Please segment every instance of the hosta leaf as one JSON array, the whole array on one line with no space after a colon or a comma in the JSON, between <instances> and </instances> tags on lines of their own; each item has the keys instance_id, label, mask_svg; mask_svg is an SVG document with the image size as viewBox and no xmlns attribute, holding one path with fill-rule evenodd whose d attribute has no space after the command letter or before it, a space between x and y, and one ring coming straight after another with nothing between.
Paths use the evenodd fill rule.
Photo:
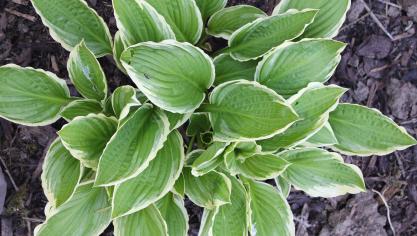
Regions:
<instances>
[{"instance_id":1,"label":"hosta leaf","mask_svg":"<svg viewBox=\"0 0 417 236\"><path fill-rule=\"evenodd\" d=\"M43 170L41 178L42 180L42 187L48 200L53 207L58 207L68 199L73 193L75 188L78 183L80 176L80 168L81 166L79 161L73 157L71 155L65 148L62 144L60 139L58 138L51 144L44 160L42 170Z\"/></svg>"},{"instance_id":2,"label":"hosta leaf","mask_svg":"<svg viewBox=\"0 0 417 236\"><path fill-rule=\"evenodd\" d=\"M293 220L293 216L290 207L282 193L273 187L265 183L255 181L247 179L245 179L244 183L248 190L251 200L250 204L251 210L251 235L264 236L295 236L295 228Z\"/></svg>"},{"instance_id":3,"label":"hosta leaf","mask_svg":"<svg viewBox=\"0 0 417 236\"><path fill-rule=\"evenodd\" d=\"M60 115L65 119L68 121L70 121L79 116L86 116L89 114L97 114L103 112L103 108L100 102L99 102L95 100L85 99L81 99L79 100L75 100L69 103L62 111Z\"/></svg>"},{"instance_id":4,"label":"hosta leaf","mask_svg":"<svg viewBox=\"0 0 417 236\"><path fill-rule=\"evenodd\" d=\"M49 0L31 0L32 4L36 10L37 14L41 16L42 21L49 29L51 36L67 50L70 51L83 40L84 40L88 48L98 57L112 53L112 47L111 36L108 28L104 21L93 9L89 7L85 1L81 0L56 0L52 2Z\"/></svg>"},{"instance_id":5,"label":"hosta leaf","mask_svg":"<svg viewBox=\"0 0 417 236\"><path fill-rule=\"evenodd\" d=\"M225 39L229 39L233 32L234 32L241 27L259 18L268 16L263 11L255 7L247 5L238 5L226 8L225 8L213 14L208 23L208 27L207 32L211 35L218 37L221 37Z\"/></svg>"},{"instance_id":6,"label":"hosta leaf","mask_svg":"<svg viewBox=\"0 0 417 236\"><path fill-rule=\"evenodd\" d=\"M258 62L253 60L244 62L238 61L234 59L228 54L221 54L214 59L215 70L216 74L216 78L214 84L218 85L225 82L241 79L244 79L249 81L253 81L256 69Z\"/></svg>"},{"instance_id":7,"label":"hosta leaf","mask_svg":"<svg viewBox=\"0 0 417 236\"><path fill-rule=\"evenodd\" d=\"M46 221L35 229L35 236L47 236L66 235L70 236L89 235L99 235L107 228L111 221L111 210L107 195L105 188L94 188L92 183L87 182L77 186L73 195L69 200L56 209L52 211Z\"/></svg>"},{"instance_id":8,"label":"hosta leaf","mask_svg":"<svg viewBox=\"0 0 417 236\"><path fill-rule=\"evenodd\" d=\"M211 128L210 120L209 119L207 114L205 113L193 113L190 118L190 121L186 131L187 136L194 136L199 134L202 133L208 132Z\"/></svg>"},{"instance_id":9,"label":"hosta leaf","mask_svg":"<svg viewBox=\"0 0 417 236\"><path fill-rule=\"evenodd\" d=\"M75 47L71 52L68 61L67 67L70 79L76 88L79 93L86 98L93 99L100 101L104 100L107 96L107 84L105 75L99 63L92 52L88 49L83 41Z\"/></svg>"},{"instance_id":10,"label":"hosta leaf","mask_svg":"<svg viewBox=\"0 0 417 236\"><path fill-rule=\"evenodd\" d=\"M196 158L192 165L192 174L195 176L200 176L206 174L214 169L221 164L223 160L220 156L228 145L230 143L215 142L206 149L200 156Z\"/></svg>"},{"instance_id":11,"label":"hosta leaf","mask_svg":"<svg viewBox=\"0 0 417 236\"><path fill-rule=\"evenodd\" d=\"M183 174L181 173L178 179L177 179L173 188L172 191L173 192L178 195L184 198L185 192L185 182Z\"/></svg>"},{"instance_id":12,"label":"hosta leaf","mask_svg":"<svg viewBox=\"0 0 417 236\"><path fill-rule=\"evenodd\" d=\"M291 184L281 176L277 176L279 177L274 178L276 185L278 189L283 195L283 196L287 198L289 196L291 189Z\"/></svg>"},{"instance_id":13,"label":"hosta leaf","mask_svg":"<svg viewBox=\"0 0 417 236\"><path fill-rule=\"evenodd\" d=\"M334 133L332 128L328 122L320 129L320 130L306 141L307 142L302 145L320 147L324 147L333 145L338 144L338 141Z\"/></svg>"},{"instance_id":14,"label":"hosta leaf","mask_svg":"<svg viewBox=\"0 0 417 236\"><path fill-rule=\"evenodd\" d=\"M233 58L241 61L245 61L258 58L262 56L275 47L278 46L287 40L294 39L302 34L306 26L312 22L318 10L307 9L302 11L293 11L274 16L260 18L242 27L233 33L229 41L229 46L228 50Z\"/></svg>"},{"instance_id":15,"label":"hosta leaf","mask_svg":"<svg viewBox=\"0 0 417 236\"><path fill-rule=\"evenodd\" d=\"M113 221L114 229L114 236L130 236L141 235L164 236L168 236L167 225L158 209L153 204L138 212L122 217L118 218Z\"/></svg>"},{"instance_id":16,"label":"hosta leaf","mask_svg":"<svg viewBox=\"0 0 417 236\"><path fill-rule=\"evenodd\" d=\"M203 101L205 97L205 91L210 88L214 81L214 66L210 58L204 52L188 43L181 43L170 40L159 43L155 43L149 42L138 44L127 49L122 55L122 62L132 80L145 95L156 105L165 110L175 113L188 113L194 111Z\"/></svg>"},{"instance_id":17,"label":"hosta leaf","mask_svg":"<svg viewBox=\"0 0 417 236\"><path fill-rule=\"evenodd\" d=\"M261 153L262 149L256 142L252 141L253 142L238 142L228 146L225 151L224 153L225 161L230 160L239 160L243 162L243 161L252 156L255 154ZM226 164L227 166L227 161Z\"/></svg>"},{"instance_id":18,"label":"hosta leaf","mask_svg":"<svg viewBox=\"0 0 417 236\"><path fill-rule=\"evenodd\" d=\"M165 113L167 117L170 124L170 129L171 131L176 129L178 128L188 121L189 118L191 117L192 113L181 114L177 113L173 113L165 111Z\"/></svg>"},{"instance_id":19,"label":"hosta leaf","mask_svg":"<svg viewBox=\"0 0 417 236\"><path fill-rule=\"evenodd\" d=\"M230 177L232 185L231 199L231 204L228 204L218 207L218 211L214 218L212 229L213 236L228 236L230 235L243 236L247 235L248 229L249 215L249 197L247 194L245 189L240 181L234 177Z\"/></svg>"},{"instance_id":20,"label":"hosta leaf","mask_svg":"<svg viewBox=\"0 0 417 236\"><path fill-rule=\"evenodd\" d=\"M176 37L177 41L185 42L187 41L193 44L197 43L201 35L203 28L203 24L201 14L194 0L145 0L150 4L165 18L167 22L171 27Z\"/></svg>"},{"instance_id":21,"label":"hosta leaf","mask_svg":"<svg viewBox=\"0 0 417 236\"><path fill-rule=\"evenodd\" d=\"M291 164L283 174L283 177L298 189L302 190L311 196L316 197L334 197L348 193L355 194L365 190L365 184L360 169L353 165L343 163L342 157L336 153L329 152L321 149L313 148L307 148L305 149L296 149L280 153L278 156L286 160Z\"/></svg>"},{"instance_id":22,"label":"hosta leaf","mask_svg":"<svg viewBox=\"0 0 417 236\"><path fill-rule=\"evenodd\" d=\"M169 123L164 113L152 107L151 105L145 104L132 114L128 120L120 127L112 138L108 143L100 159L95 185L97 186L101 185L105 186L114 185L135 177L148 167L149 163L155 158L159 149L161 149L169 133Z\"/></svg>"},{"instance_id":23,"label":"hosta leaf","mask_svg":"<svg viewBox=\"0 0 417 236\"><path fill-rule=\"evenodd\" d=\"M110 118L103 115L90 114L90 115L83 117L78 117L66 125L58 132L63 144L75 158L79 159L85 167L96 169L101 155L105 146L117 129L117 122L114 118Z\"/></svg>"},{"instance_id":24,"label":"hosta leaf","mask_svg":"<svg viewBox=\"0 0 417 236\"><path fill-rule=\"evenodd\" d=\"M125 45L124 45L120 31L117 31L115 34L114 38L113 51L113 57L117 67L120 70L124 73L126 74L126 70L124 69L120 59L122 53L125 49Z\"/></svg>"},{"instance_id":25,"label":"hosta leaf","mask_svg":"<svg viewBox=\"0 0 417 236\"><path fill-rule=\"evenodd\" d=\"M23 68L16 65L8 65L0 67L0 117L4 118L15 123L31 126L35 126L48 125L53 123L59 118L59 114L63 107L70 102L69 91L64 80L60 79L52 73L37 69L29 68Z\"/></svg>"},{"instance_id":26,"label":"hosta leaf","mask_svg":"<svg viewBox=\"0 0 417 236\"><path fill-rule=\"evenodd\" d=\"M284 132L269 139L258 141L261 146L263 151L276 151L282 148L287 148L295 146L303 142L321 129L325 125L328 120L328 114L335 109L338 103L339 99L347 90L338 86L333 85L327 86L317 83L311 83L308 87L302 90L296 95L290 98L289 101L299 116L301 120L298 121Z\"/></svg>"},{"instance_id":27,"label":"hosta leaf","mask_svg":"<svg viewBox=\"0 0 417 236\"><path fill-rule=\"evenodd\" d=\"M201 207L204 207L208 209L214 209L215 207L230 203L231 185L230 179L225 175L216 171L212 171L202 176L198 177L192 176L190 168L186 167L183 172L185 183L185 192L186 194L192 202Z\"/></svg>"},{"instance_id":28,"label":"hosta leaf","mask_svg":"<svg viewBox=\"0 0 417 236\"><path fill-rule=\"evenodd\" d=\"M302 36L304 38L331 38L335 37L338 33L340 28L344 22L346 17L346 12L349 10L351 2L350 0L313 0L315 1L307 0L283 0L274 10L273 14L280 14L285 12L291 9L295 9L300 10L308 8L319 9L319 11L313 23L309 26L306 29Z\"/></svg>"},{"instance_id":29,"label":"hosta leaf","mask_svg":"<svg viewBox=\"0 0 417 236\"><path fill-rule=\"evenodd\" d=\"M265 180L274 178L280 175L289 165L289 163L281 158L273 154L254 154L243 161L239 160L233 155L227 155L225 161L228 168L231 174L234 175L240 174L244 176L252 179L261 180Z\"/></svg>"},{"instance_id":30,"label":"hosta leaf","mask_svg":"<svg viewBox=\"0 0 417 236\"><path fill-rule=\"evenodd\" d=\"M114 114L118 117L125 117L129 111L129 108L132 106L141 104L138 100L136 96L136 90L131 86L126 85L128 86L123 86L116 88L111 97L111 101Z\"/></svg>"},{"instance_id":31,"label":"hosta leaf","mask_svg":"<svg viewBox=\"0 0 417 236\"><path fill-rule=\"evenodd\" d=\"M167 225L169 235L180 236L187 236L189 227L188 222L188 215L182 198L172 193L168 193L165 197L160 200L155 204L159 210Z\"/></svg>"},{"instance_id":32,"label":"hosta leaf","mask_svg":"<svg viewBox=\"0 0 417 236\"><path fill-rule=\"evenodd\" d=\"M204 22L206 22L207 19L216 12L222 9L226 6L227 2L227 0L195 0L195 1L199 8L201 12L202 17Z\"/></svg>"},{"instance_id":33,"label":"hosta leaf","mask_svg":"<svg viewBox=\"0 0 417 236\"><path fill-rule=\"evenodd\" d=\"M240 80L225 83L215 88L210 97L210 104L204 105L203 110L209 113L210 120L213 128L216 140L227 141L249 141L268 138L277 134L283 131L290 126L293 122L297 120L297 115L284 99L273 91L255 82Z\"/></svg>"},{"instance_id":34,"label":"hosta leaf","mask_svg":"<svg viewBox=\"0 0 417 236\"><path fill-rule=\"evenodd\" d=\"M287 97L295 94L300 90L305 87L311 82L325 82L331 77L335 70L341 59L340 54L345 47L344 43L332 40L324 39L307 39L299 42L288 42L283 44L275 49L260 62L257 68L255 76L255 80L264 85L272 89L282 96Z\"/></svg>"},{"instance_id":35,"label":"hosta leaf","mask_svg":"<svg viewBox=\"0 0 417 236\"><path fill-rule=\"evenodd\" d=\"M159 42L168 39L175 39L174 33L166 21L154 8L145 1L131 0L113 0L113 7L117 25L118 28L125 46L130 46L139 43L149 41Z\"/></svg>"},{"instance_id":36,"label":"hosta leaf","mask_svg":"<svg viewBox=\"0 0 417 236\"><path fill-rule=\"evenodd\" d=\"M213 227L215 216L218 212L218 207L213 208L215 209L204 209L203 216L202 214L201 222L198 234L198 236L212 236L213 234Z\"/></svg>"},{"instance_id":37,"label":"hosta leaf","mask_svg":"<svg viewBox=\"0 0 417 236\"><path fill-rule=\"evenodd\" d=\"M185 160L182 138L178 132L174 131L169 136L163 147L158 152L154 160L152 160L147 168L137 176L118 185L116 185L113 197L113 207L112 216L117 217L135 212L144 208L158 200L171 190L180 174Z\"/></svg>"},{"instance_id":38,"label":"hosta leaf","mask_svg":"<svg viewBox=\"0 0 417 236\"><path fill-rule=\"evenodd\" d=\"M416 140L406 132L404 128L397 125L390 119L377 110L353 104L340 104L335 111L330 114L329 122L339 143L333 146L334 149L345 154L362 156L375 155L385 155L397 150L403 150L413 145L417 144Z\"/></svg>"}]
</instances>

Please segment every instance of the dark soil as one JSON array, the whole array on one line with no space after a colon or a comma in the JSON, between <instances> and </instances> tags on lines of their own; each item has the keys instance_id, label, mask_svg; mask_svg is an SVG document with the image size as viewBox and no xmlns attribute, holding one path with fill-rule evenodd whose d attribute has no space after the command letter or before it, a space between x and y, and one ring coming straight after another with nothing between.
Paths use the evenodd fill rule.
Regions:
<instances>
[{"instance_id":1,"label":"dark soil","mask_svg":"<svg viewBox=\"0 0 417 236\"><path fill-rule=\"evenodd\" d=\"M344 100L377 108L405 127L416 137L417 125L417 37L415 33L417 29L417 0L366 0L369 11L362 0L353 0L351 10L337 39L349 43L337 72L331 81L351 89ZM301 192L293 191L288 198L296 218L297 235L394 235L388 220L390 214L392 226L398 235L417 235L417 147L382 157L346 157L346 161L358 165L364 173L368 192L354 196L350 195L330 199L310 198ZM48 145L56 136L55 132L63 124L62 120L49 127L33 128L15 125L0 119L0 212L4 195L4 179L7 184L7 193L3 211L1 215L1 235L31 235L35 226L44 220L43 206L47 203L42 191L40 180L42 160ZM66 63L68 52L52 39L30 5L29 0L0 0L0 65L11 63L45 69L54 72L62 78L67 78ZM112 89L122 84L130 83L128 79L117 70L110 58L100 59ZM89 4L97 10L114 32L115 26L110 0L97 1L89 0ZM255 5L270 13L279 0L230 0L231 5L245 3ZM191 227L190 234L193 235L197 232L202 210L189 206ZM378 25L376 18L389 34L385 33Z\"/></svg>"}]
</instances>

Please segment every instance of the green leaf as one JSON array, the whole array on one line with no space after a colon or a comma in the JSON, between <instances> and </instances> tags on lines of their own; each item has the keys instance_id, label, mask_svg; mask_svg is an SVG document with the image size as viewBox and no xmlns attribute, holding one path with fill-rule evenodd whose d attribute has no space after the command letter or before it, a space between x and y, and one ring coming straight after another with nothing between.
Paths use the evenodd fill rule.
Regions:
<instances>
[{"instance_id":1,"label":"green leaf","mask_svg":"<svg viewBox=\"0 0 417 236\"><path fill-rule=\"evenodd\" d=\"M351 104L340 104L335 111L330 114L329 122L339 143L333 146L334 149L343 153L343 154L364 156L375 155L385 155L393 152L397 150L403 150L409 147L417 144L416 140L406 132L404 128L399 126L389 118L385 116L379 111L375 109L371 109L363 106Z\"/></svg>"},{"instance_id":2,"label":"green leaf","mask_svg":"<svg viewBox=\"0 0 417 236\"><path fill-rule=\"evenodd\" d=\"M209 113L210 120L215 134L215 140L222 141L250 141L268 138L282 132L298 119L296 114L286 101L272 90L255 82L242 80L238 80L225 83L215 88L210 97L210 104L203 106L203 110Z\"/></svg>"},{"instance_id":3,"label":"green leaf","mask_svg":"<svg viewBox=\"0 0 417 236\"><path fill-rule=\"evenodd\" d=\"M225 149L229 144L230 143L215 142L209 146L203 153L196 158L192 165L192 174L195 176L200 176L206 174L211 171L213 170L222 163L223 159L220 155L222 154Z\"/></svg>"},{"instance_id":4,"label":"green leaf","mask_svg":"<svg viewBox=\"0 0 417 236\"><path fill-rule=\"evenodd\" d=\"M90 114L98 114L102 112L103 112L103 108L100 102L96 101L97 100L83 99L78 99L80 100L75 100L69 103L62 111L60 115L65 119L68 121L70 121L79 116L86 116Z\"/></svg>"},{"instance_id":5,"label":"green leaf","mask_svg":"<svg viewBox=\"0 0 417 236\"><path fill-rule=\"evenodd\" d=\"M261 153L262 149L256 142L252 141L253 142L238 142L228 146L224 153L225 160L229 160L234 159L242 161L242 162L253 155Z\"/></svg>"},{"instance_id":6,"label":"green leaf","mask_svg":"<svg viewBox=\"0 0 417 236\"><path fill-rule=\"evenodd\" d=\"M231 186L231 182L229 178L225 175L216 171L212 171L200 177L196 177L191 174L191 168L186 167L183 172L185 183L185 192L189 199L198 206L203 207L210 209L214 209L215 207L230 203Z\"/></svg>"},{"instance_id":7,"label":"green leaf","mask_svg":"<svg viewBox=\"0 0 417 236\"><path fill-rule=\"evenodd\" d=\"M173 192L178 195L184 198L185 192L185 184L184 175L181 173L178 179L177 179L173 188L172 191Z\"/></svg>"},{"instance_id":8,"label":"green leaf","mask_svg":"<svg viewBox=\"0 0 417 236\"><path fill-rule=\"evenodd\" d=\"M152 160L147 168L137 176L120 184L116 185L113 197L113 206L112 215L114 218L133 213L146 207L160 199L171 190L175 183L176 179L178 179L184 164L185 158L182 138L178 132L174 131L169 136L163 147L158 152L154 160Z\"/></svg>"},{"instance_id":9,"label":"green leaf","mask_svg":"<svg viewBox=\"0 0 417 236\"><path fill-rule=\"evenodd\" d=\"M124 45L120 31L117 31L115 34L114 38L113 51L113 57L117 67L118 67L119 70L126 74L127 74L126 70L124 69L120 59L122 53L125 49L125 45Z\"/></svg>"},{"instance_id":10,"label":"green leaf","mask_svg":"<svg viewBox=\"0 0 417 236\"><path fill-rule=\"evenodd\" d=\"M187 236L189 227L188 222L188 215L186 209L184 205L184 200L180 197L172 193L168 193L165 197L160 200L155 204L159 210L162 216L167 224L168 231L168 235L179 236Z\"/></svg>"},{"instance_id":11,"label":"green leaf","mask_svg":"<svg viewBox=\"0 0 417 236\"><path fill-rule=\"evenodd\" d=\"M111 210L105 188L94 188L92 182L87 182L77 186L73 195L69 200L56 209L52 211L46 221L35 229L35 236L49 236L64 235L68 236L91 235L99 235L107 228L111 221Z\"/></svg>"},{"instance_id":12,"label":"green leaf","mask_svg":"<svg viewBox=\"0 0 417 236\"><path fill-rule=\"evenodd\" d=\"M159 149L161 149L169 133L169 123L164 113L152 107L152 105L145 104L138 109L117 131L107 145L100 159L95 185L98 186L104 186L115 185L127 180L135 177L148 167L149 163L155 158Z\"/></svg>"},{"instance_id":13,"label":"green leaf","mask_svg":"<svg viewBox=\"0 0 417 236\"><path fill-rule=\"evenodd\" d=\"M50 146L44 160L42 168L43 171L41 176L43 189L46 197L53 207L58 207L70 198L80 178L80 162L69 153L62 144L60 139L58 137Z\"/></svg>"},{"instance_id":14,"label":"green leaf","mask_svg":"<svg viewBox=\"0 0 417 236\"><path fill-rule=\"evenodd\" d=\"M291 191L291 184L281 176L277 176L279 177L274 178L275 184L276 182L277 189L281 192L284 197L288 198L289 195Z\"/></svg>"},{"instance_id":15,"label":"green leaf","mask_svg":"<svg viewBox=\"0 0 417 236\"><path fill-rule=\"evenodd\" d=\"M290 163L291 163L282 176L296 188L302 190L311 196L316 197L334 197L350 193L354 194L365 191L365 185L362 174L359 168L354 165L344 163L342 157L336 153L329 152L321 149L313 148L307 148L305 149L296 149L283 152L277 155Z\"/></svg>"},{"instance_id":16,"label":"green leaf","mask_svg":"<svg viewBox=\"0 0 417 236\"><path fill-rule=\"evenodd\" d=\"M136 96L136 91L132 86L126 85L128 86L123 86L116 88L111 97L112 106L115 116L121 118L126 117L130 109L130 107L141 104L138 100Z\"/></svg>"},{"instance_id":17,"label":"green leaf","mask_svg":"<svg viewBox=\"0 0 417 236\"><path fill-rule=\"evenodd\" d=\"M216 12L222 9L226 6L227 2L227 0L195 0L195 1L201 12L202 17L204 22L206 22L208 18Z\"/></svg>"},{"instance_id":18,"label":"green leaf","mask_svg":"<svg viewBox=\"0 0 417 236\"><path fill-rule=\"evenodd\" d=\"M265 180L272 179L282 174L289 165L289 163L281 158L273 154L255 154L247 158L243 161L237 159L235 155L231 155L227 155L225 160L227 168L229 169L231 175L235 175L240 174L246 177L257 180Z\"/></svg>"},{"instance_id":19,"label":"green leaf","mask_svg":"<svg viewBox=\"0 0 417 236\"><path fill-rule=\"evenodd\" d=\"M306 39L299 42L288 42L283 44L264 57L264 58L258 65L255 76L255 80L264 85L272 89L282 96L287 97L295 94L300 90L305 87L311 82L326 82L333 74L341 59L340 53L344 50L346 44L337 41L325 39Z\"/></svg>"},{"instance_id":20,"label":"green leaf","mask_svg":"<svg viewBox=\"0 0 417 236\"><path fill-rule=\"evenodd\" d=\"M83 40L84 40L88 48L93 52L96 57L100 57L112 53L112 42L110 33L108 28L104 21L93 9L89 7L85 1L81 0L55 0L52 2L49 0L31 0L32 3L37 13L41 17L43 24L47 26L53 39L60 43L66 50L70 51Z\"/></svg>"},{"instance_id":21,"label":"green leaf","mask_svg":"<svg viewBox=\"0 0 417 236\"><path fill-rule=\"evenodd\" d=\"M138 44L127 49L122 55L122 62L132 80L137 86L149 99L153 103L163 109L175 113L188 113L193 111L200 106L204 99L206 90L213 84L215 75L214 66L210 58L201 50L188 43L181 43L170 40L159 43L148 42Z\"/></svg>"},{"instance_id":22,"label":"green leaf","mask_svg":"<svg viewBox=\"0 0 417 236\"><path fill-rule=\"evenodd\" d=\"M174 33L164 18L148 3L144 1L132 0L113 0L113 7L117 25L118 28L125 46L130 46L139 43L149 41L159 42L168 39L175 39Z\"/></svg>"},{"instance_id":23,"label":"green leaf","mask_svg":"<svg viewBox=\"0 0 417 236\"><path fill-rule=\"evenodd\" d=\"M107 95L107 84L105 75L99 63L92 52L88 49L83 40L82 42L74 47L70 54L67 65L69 76L72 82L79 93L86 98L93 99L99 101L106 99Z\"/></svg>"},{"instance_id":24,"label":"green leaf","mask_svg":"<svg viewBox=\"0 0 417 236\"><path fill-rule=\"evenodd\" d=\"M265 183L253 181L245 178L244 183L247 188L250 195L251 203L250 201L251 213L251 235L264 236L295 236L295 228L293 220L293 216L290 207L282 193L273 187Z\"/></svg>"},{"instance_id":25,"label":"green leaf","mask_svg":"<svg viewBox=\"0 0 417 236\"><path fill-rule=\"evenodd\" d=\"M158 209L153 204L138 212L122 217L118 218L113 221L114 229L114 236L133 236L137 235L162 236L168 236L167 225Z\"/></svg>"},{"instance_id":26,"label":"green leaf","mask_svg":"<svg viewBox=\"0 0 417 236\"><path fill-rule=\"evenodd\" d=\"M167 22L171 27L176 37L177 41L184 42L189 42L193 44L196 44L200 38L201 34L203 30L203 24L201 14L194 0L189 0L186 1L182 0L145 0L152 6L165 18Z\"/></svg>"},{"instance_id":27,"label":"green leaf","mask_svg":"<svg viewBox=\"0 0 417 236\"><path fill-rule=\"evenodd\" d=\"M228 54L221 54L214 59L215 70L216 74L216 78L214 84L217 85L230 81L236 80L243 79L250 81L254 81L254 76L258 62L253 60L251 61L241 62L234 59Z\"/></svg>"},{"instance_id":28,"label":"green leaf","mask_svg":"<svg viewBox=\"0 0 417 236\"><path fill-rule=\"evenodd\" d=\"M218 207L213 208L215 209L204 209L203 216L202 214L201 222L198 234L198 236L212 236L213 234L213 226L215 217L218 212Z\"/></svg>"},{"instance_id":29,"label":"green leaf","mask_svg":"<svg viewBox=\"0 0 417 236\"><path fill-rule=\"evenodd\" d=\"M306 142L302 144L306 146L321 147L325 147L333 145L338 144L338 141L334 133L332 128L328 122L326 122L326 124L315 134L306 141Z\"/></svg>"},{"instance_id":30,"label":"green leaf","mask_svg":"<svg viewBox=\"0 0 417 236\"><path fill-rule=\"evenodd\" d=\"M177 113L173 113L166 111L165 112L165 113L167 117L170 124L170 129L171 131L176 129L180 127L187 122L190 117L191 117L192 113L181 114Z\"/></svg>"},{"instance_id":31,"label":"green leaf","mask_svg":"<svg viewBox=\"0 0 417 236\"><path fill-rule=\"evenodd\" d=\"M38 69L20 67L16 65L11 64L0 67L0 117L19 124L30 126L39 126L52 124L59 119L59 114L64 106L70 102L69 91L64 80L60 79L55 74Z\"/></svg>"},{"instance_id":32,"label":"green leaf","mask_svg":"<svg viewBox=\"0 0 417 236\"><path fill-rule=\"evenodd\" d=\"M228 7L221 10L213 14L213 15L208 22L208 27L207 32L211 35L217 37L221 37L228 40L232 34L234 32L241 27L259 18L268 16L261 10L255 7L247 5L238 5L236 6Z\"/></svg>"},{"instance_id":33,"label":"green leaf","mask_svg":"<svg viewBox=\"0 0 417 236\"><path fill-rule=\"evenodd\" d=\"M313 23L307 27L305 31L301 37L306 38L332 38L336 36L344 22L346 17L346 13L349 9L351 4L351 0L313 0L315 1L307 0L282 0L278 6L274 10L273 15L280 14L285 12L291 9L295 9L300 10L308 8L319 9L319 11Z\"/></svg>"},{"instance_id":34,"label":"green leaf","mask_svg":"<svg viewBox=\"0 0 417 236\"><path fill-rule=\"evenodd\" d=\"M218 211L214 218L214 221L212 227L213 236L221 236L238 235L243 236L247 235L248 229L248 224L250 215L249 202L249 197L243 185L238 179L234 177L230 177L232 185L232 190L230 200L231 204L221 205L223 206L218 207Z\"/></svg>"},{"instance_id":35,"label":"green leaf","mask_svg":"<svg viewBox=\"0 0 417 236\"><path fill-rule=\"evenodd\" d=\"M194 136L203 133L208 132L211 128L211 126L209 118L207 114L205 113L193 113L190 118L190 121L188 126L186 130L186 135L189 136Z\"/></svg>"},{"instance_id":36,"label":"green leaf","mask_svg":"<svg viewBox=\"0 0 417 236\"><path fill-rule=\"evenodd\" d=\"M292 11L279 15L260 18L242 27L233 33L229 41L229 48L227 49L231 54L231 56L237 60L244 61L255 59L262 56L275 47L283 43L287 40L291 40L298 37L303 33L306 26L313 22L314 18L317 13L317 10L309 9L301 11Z\"/></svg>"},{"instance_id":37,"label":"green leaf","mask_svg":"<svg viewBox=\"0 0 417 236\"><path fill-rule=\"evenodd\" d=\"M96 169L98 165L100 157L107 143L116 131L117 127L117 119L107 117L101 114L91 114L84 117L78 117L66 125L58 132L63 144L75 158L77 158L85 167Z\"/></svg>"},{"instance_id":38,"label":"green leaf","mask_svg":"<svg viewBox=\"0 0 417 236\"><path fill-rule=\"evenodd\" d=\"M299 116L301 120L298 121L285 131L269 139L258 141L258 144L262 146L262 151L276 151L282 148L290 148L302 143L321 129L325 125L328 120L329 113L335 109L338 104L339 99L347 90L341 87L335 85L325 86L319 83L311 83L308 87L302 90L296 95L290 98L289 101Z\"/></svg>"}]
</instances>

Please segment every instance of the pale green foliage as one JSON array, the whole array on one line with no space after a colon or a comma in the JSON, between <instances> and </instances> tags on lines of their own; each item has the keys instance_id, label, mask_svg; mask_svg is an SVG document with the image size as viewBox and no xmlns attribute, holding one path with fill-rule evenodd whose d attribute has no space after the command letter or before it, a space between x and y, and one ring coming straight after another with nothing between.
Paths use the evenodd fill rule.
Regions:
<instances>
[{"instance_id":1,"label":"pale green foliage","mask_svg":"<svg viewBox=\"0 0 417 236\"><path fill-rule=\"evenodd\" d=\"M415 145L417 141L401 127L377 110L353 104L340 104L340 100L347 89L334 85L325 85L336 69L346 44L332 39L339 32L351 0L282 0L271 16L252 6L225 7L227 0L113 0L114 13L118 29L113 42L105 22L82 0L32 0L33 5L55 40L71 52L68 62L69 78L81 97L71 97L66 82L50 72L11 65L0 66L0 117L16 123L31 126L50 125L62 117L68 122L58 133L59 137L51 144L43 165L42 184L48 203L45 209L46 221L36 228L35 235L50 236L62 235L79 236L98 236L113 222L115 236L151 235L156 236L184 236L188 234L188 217L184 204L185 197L204 209L199 235L204 236L256 236L295 235L293 216L286 200L293 187L315 197L332 197L365 191L366 187L360 168L345 162L339 154L328 150L360 156L383 155ZM105 74L97 58L111 53L118 68L131 79L135 86L126 85L116 88L110 95ZM213 52L210 35L228 40L228 47ZM276 188L264 181L275 180Z\"/></svg>"}]
</instances>

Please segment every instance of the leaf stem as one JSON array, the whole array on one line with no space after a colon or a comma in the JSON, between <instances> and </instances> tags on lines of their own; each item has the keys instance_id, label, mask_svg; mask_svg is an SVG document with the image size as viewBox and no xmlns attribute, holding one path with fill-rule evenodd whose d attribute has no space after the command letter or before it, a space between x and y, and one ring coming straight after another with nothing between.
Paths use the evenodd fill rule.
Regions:
<instances>
[{"instance_id":1,"label":"leaf stem","mask_svg":"<svg viewBox=\"0 0 417 236\"><path fill-rule=\"evenodd\" d=\"M187 147L186 154L189 154L192 150L196 137L196 135L193 135L191 138L191 139Z\"/></svg>"}]
</instances>

